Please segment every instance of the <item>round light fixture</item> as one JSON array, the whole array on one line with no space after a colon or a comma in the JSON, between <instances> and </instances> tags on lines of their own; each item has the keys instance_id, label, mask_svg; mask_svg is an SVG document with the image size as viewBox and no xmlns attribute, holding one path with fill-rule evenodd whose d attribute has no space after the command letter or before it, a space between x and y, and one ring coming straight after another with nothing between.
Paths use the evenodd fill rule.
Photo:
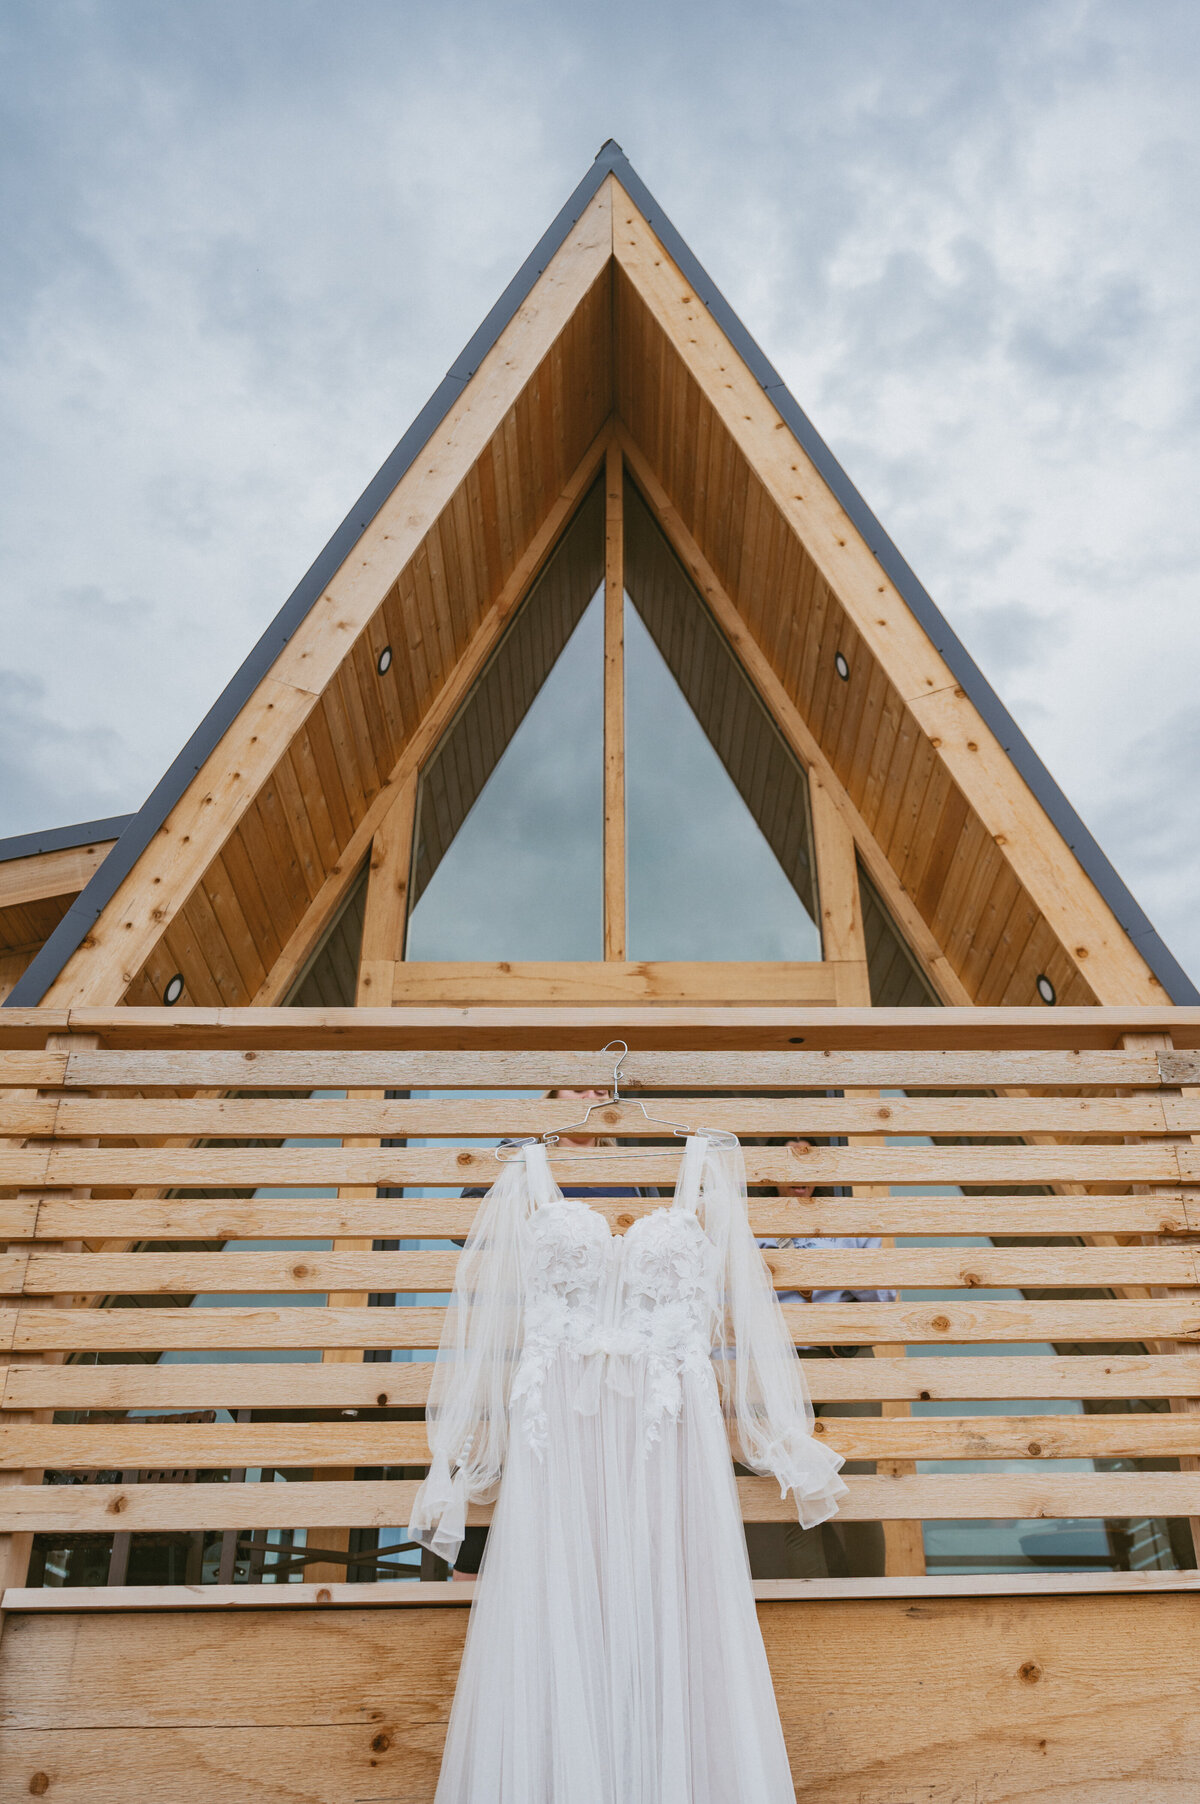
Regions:
<instances>
[{"instance_id":1,"label":"round light fixture","mask_svg":"<svg viewBox=\"0 0 1200 1804\"><path fill-rule=\"evenodd\" d=\"M1046 974L1042 973L1037 976L1036 985L1038 993L1042 1001L1048 1006L1055 1006L1057 999L1055 986Z\"/></svg>"},{"instance_id":2,"label":"round light fixture","mask_svg":"<svg viewBox=\"0 0 1200 1804\"><path fill-rule=\"evenodd\" d=\"M172 1006L178 1002L183 994L185 985L183 975L177 972L171 978L167 984L163 993L163 1001L166 1006Z\"/></svg>"},{"instance_id":3,"label":"round light fixture","mask_svg":"<svg viewBox=\"0 0 1200 1804\"><path fill-rule=\"evenodd\" d=\"M845 682L849 680L850 668L847 659L840 650L835 655L834 663L836 671L840 679Z\"/></svg>"},{"instance_id":4,"label":"round light fixture","mask_svg":"<svg viewBox=\"0 0 1200 1804\"><path fill-rule=\"evenodd\" d=\"M393 656L392 649L389 644L383 648L377 659L377 670L380 675L386 674L391 665Z\"/></svg>"}]
</instances>

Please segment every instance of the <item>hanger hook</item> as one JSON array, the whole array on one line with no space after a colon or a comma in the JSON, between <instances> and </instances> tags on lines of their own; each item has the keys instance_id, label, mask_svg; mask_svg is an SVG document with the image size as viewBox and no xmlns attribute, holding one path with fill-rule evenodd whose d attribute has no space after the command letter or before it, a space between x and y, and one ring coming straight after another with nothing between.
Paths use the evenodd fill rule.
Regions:
<instances>
[{"instance_id":1,"label":"hanger hook","mask_svg":"<svg viewBox=\"0 0 1200 1804\"><path fill-rule=\"evenodd\" d=\"M608 1053L620 1048L620 1054L614 1066L612 1085L613 1093L611 1101L615 1104L620 1102L620 1070L625 1058L629 1055L629 1046L622 1040L613 1040L601 1049L602 1053Z\"/></svg>"}]
</instances>

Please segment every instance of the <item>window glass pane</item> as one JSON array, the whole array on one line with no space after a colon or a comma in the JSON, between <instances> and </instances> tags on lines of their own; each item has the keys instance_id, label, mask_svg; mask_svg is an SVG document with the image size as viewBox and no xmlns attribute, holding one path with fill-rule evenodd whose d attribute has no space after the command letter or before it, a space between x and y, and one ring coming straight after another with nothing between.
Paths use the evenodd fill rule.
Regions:
<instances>
[{"instance_id":1,"label":"window glass pane","mask_svg":"<svg viewBox=\"0 0 1200 1804\"><path fill-rule=\"evenodd\" d=\"M821 951L806 777L634 486L627 483L625 650L628 956L636 960L821 960Z\"/></svg>"},{"instance_id":2,"label":"window glass pane","mask_svg":"<svg viewBox=\"0 0 1200 1804\"><path fill-rule=\"evenodd\" d=\"M595 596L423 890L411 914L405 955L407 960L600 960L603 956L602 885L603 851L603 596ZM434 808L432 787L423 782L420 818L426 830Z\"/></svg>"},{"instance_id":3,"label":"window glass pane","mask_svg":"<svg viewBox=\"0 0 1200 1804\"><path fill-rule=\"evenodd\" d=\"M481 678L421 774L406 960L600 960L603 955L603 596L603 490L590 493Z\"/></svg>"}]
</instances>

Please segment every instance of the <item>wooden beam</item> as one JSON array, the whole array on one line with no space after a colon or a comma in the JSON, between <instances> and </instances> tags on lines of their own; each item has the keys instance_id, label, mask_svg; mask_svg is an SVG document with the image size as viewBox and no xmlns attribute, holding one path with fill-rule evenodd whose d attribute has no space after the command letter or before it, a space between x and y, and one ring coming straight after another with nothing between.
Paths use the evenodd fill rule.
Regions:
<instances>
[{"instance_id":1,"label":"wooden beam","mask_svg":"<svg viewBox=\"0 0 1200 1804\"><path fill-rule=\"evenodd\" d=\"M415 767L409 769L387 815L376 831L372 841L356 997L357 1006L391 1006L395 968L402 958L407 916L419 775Z\"/></svg>"},{"instance_id":2,"label":"wooden beam","mask_svg":"<svg viewBox=\"0 0 1200 1804\"><path fill-rule=\"evenodd\" d=\"M407 1522L418 1487L416 1480L364 1480L351 1482L178 1484L18 1485L0 1489L0 1532L108 1532L118 1517L126 1532L185 1529L323 1528L343 1523L394 1528ZM912 1477L852 1476L838 1512L843 1520L1045 1518L1087 1516L1187 1515L1196 1506L1200 1477L1184 1472L1031 1473L1022 1474ZM772 1478L740 1478L737 1482L744 1521L795 1521L795 1502ZM492 1505L471 1505L467 1522L482 1526L491 1520Z\"/></svg>"},{"instance_id":3,"label":"wooden beam","mask_svg":"<svg viewBox=\"0 0 1200 1804\"><path fill-rule=\"evenodd\" d=\"M851 971L858 991L845 999L857 1006L871 1007L854 835L829 791L827 778L817 771L808 771L809 798L817 873L817 888L824 959L848 966L843 982L849 991Z\"/></svg>"},{"instance_id":4,"label":"wooden beam","mask_svg":"<svg viewBox=\"0 0 1200 1804\"><path fill-rule=\"evenodd\" d=\"M86 1616L113 1613L228 1612L468 1608L477 1588L474 1580L448 1585L420 1585L407 1580L384 1580L370 1585L345 1581L317 1584L258 1585L232 1584L14 1588L3 1598L3 1607L13 1614ZM986 1574L752 1581L755 1600L769 1604L876 1599L1146 1595L1200 1591L1200 1570L1078 1571Z\"/></svg>"},{"instance_id":5,"label":"wooden beam","mask_svg":"<svg viewBox=\"0 0 1200 1804\"><path fill-rule=\"evenodd\" d=\"M124 1351L363 1348L435 1348L446 1320L443 1306L412 1305L397 1310L277 1305L258 1307L182 1308L167 1307L55 1308L29 1306L0 1310L0 1347L21 1352ZM800 1344L958 1346L997 1343L1180 1340L1193 1347L1200 1343L1200 1316L1194 1296L1141 1300L981 1302L965 1290L962 1301L783 1305L785 1322Z\"/></svg>"},{"instance_id":6,"label":"wooden beam","mask_svg":"<svg viewBox=\"0 0 1200 1804\"><path fill-rule=\"evenodd\" d=\"M116 842L108 840L89 845L36 854L0 863L0 910L25 905L42 899L79 894Z\"/></svg>"},{"instance_id":7,"label":"wooden beam","mask_svg":"<svg viewBox=\"0 0 1200 1804\"><path fill-rule=\"evenodd\" d=\"M0 1201L0 1236L37 1244L71 1238L136 1240L319 1239L342 1236L393 1239L466 1237L478 1213L475 1200L450 1197L415 1199L377 1198L373 1189L363 1201L296 1197L93 1199L84 1204L38 1193ZM877 1197L820 1198L803 1209L786 1199L752 1196L748 1218L757 1236L977 1235L1049 1236L1184 1235L1200 1233L1200 1211L1190 1220L1182 1195L987 1197L954 1198L951 1216L944 1196L894 1198L888 1192ZM599 1196L591 1203L615 1230L659 1206L656 1201Z\"/></svg>"},{"instance_id":8,"label":"wooden beam","mask_svg":"<svg viewBox=\"0 0 1200 1804\"><path fill-rule=\"evenodd\" d=\"M30 1146L14 1151L0 1150L0 1184L21 1189L140 1186L233 1189L263 1186L309 1189L331 1185L457 1185L494 1180L496 1163L488 1150L360 1146L339 1148L107 1147L92 1149L60 1144ZM744 1151L750 1184L802 1182L815 1184L1026 1185L1060 1182L1196 1184L1200 1179L1196 1153L1187 1145L1159 1141L1135 1145L1058 1143L1042 1145L836 1146L811 1148L800 1166L784 1147L749 1146ZM603 1185L674 1183L682 1155L677 1151L572 1149L561 1145L551 1150L551 1167L563 1182Z\"/></svg>"},{"instance_id":9,"label":"wooden beam","mask_svg":"<svg viewBox=\"0 0 1200 1804\"><path fill-rule=\"evenodd\" d=\"M331 1365L305 1361L287 1363L29 1364L4 1368L1 1407L7 1412L30 1410L364 1409L421 1407L427 1400L432 1361ZM814 1401L914 1400L950 1402L1007 1401L1021 1396L1073 1402L1089 1399L1153 1399L1200 1393L1200 1353L1084 1355L915 1355L874 1359L799 1359ZM1053 1414L1044 1419L1054 1426L1064 1418Z\"/></svg>"},{"instance_id":10,"label":"wooden beam","mask_svg":"<svg viewBox=\"0 0 1200 1804\"><path fill-rule=\"evenodd\" d=\"M603 961L416 962L395 967L392 1003L407 1006L435 1003L467 1006L509 1002L588 1003L626 1000L634 1004L682 1002L736 1004L772 1001L800 1006L835 1007L861 992L860 966L813 962L718 962L659 961L623 962L617 957L617 938L609 942L615 950ZM609 908L623 909L624 886L605 883L606 921L618 920Z\"/></svg>"},{"instance_id":11,"label":"wooden beam","mask_svg":"<svg viewBox=\"0 0 1200 1804\"><path fill-rule=\"evenodd\" d=\"M612 436L606 452L604 647L604 956L606 961L625 961L627 944L624 626L624 470L619 440Z\"/></svg>"},{"instance_id":12,"label":"wooden beam","mask_svg":"<svg viewBox=\"0 0 1200 1804\"><path fill-rule=\"evenodd\" d=\"M539 1134L567 1126L579 1113L574 1103L533 1099L420 1098L399 1100L359 1094L345 1098L89 1098L76 1093L36 1099L23 1092L0 1106L0 1136L138 1138L178 1136L200 1139L342 1138L352 1134L377 1138L482 1137ZM1167 1099L1153 1092L1123 1096L920 1096L880 1098L874 1093L854 1092L837 1096L758 1097L735 1094L705 1099L706 1118L739 1134L813 1139L833 1135L894 1136L908 1134L986 1137L1040 1133L1077 1136L1189 1135L1200 1132L1200 1101L1186 1097ZM598 1120L623 1137L654 1136L657 1129L635 1107L609 1103ZM665 1111L695 1107L682 1096L658 1099ZM1163 1101L1173 1102L1169 1119Z\"/></svg>"}]
</instances>

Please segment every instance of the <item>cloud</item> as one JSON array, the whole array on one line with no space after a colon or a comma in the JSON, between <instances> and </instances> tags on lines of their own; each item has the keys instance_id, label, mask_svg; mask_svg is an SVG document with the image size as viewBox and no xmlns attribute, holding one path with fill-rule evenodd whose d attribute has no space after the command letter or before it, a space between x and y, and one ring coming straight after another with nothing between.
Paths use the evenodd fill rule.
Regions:
<instances>
[{"instance_id":1,"label":"cloud","mask_svg":"<svg viewBox=\"0 0 1200 1804\"><path fill-rule=\"evenodd\" d=\"M1186 829L1179 760L1157 727L1187 714L1200 654L1200 518L1194 504L1200 445L1199 14L1190 0L1013 0L997 9L944 0L771 0L570 10L528 0L510 7L284 0L10 3L0 16L0 420L0 588L5 666L21 681L35 744L4 790L0 831L80 817L101 789L123 810L147 792L399 436L607 136L615 135L807 409L951 621L1150 911L1164 917L1176 880L1133 834L1132 820L1167 795ZM44 748L93 746L92 766Z\"/></svg>"}]
</instances>

